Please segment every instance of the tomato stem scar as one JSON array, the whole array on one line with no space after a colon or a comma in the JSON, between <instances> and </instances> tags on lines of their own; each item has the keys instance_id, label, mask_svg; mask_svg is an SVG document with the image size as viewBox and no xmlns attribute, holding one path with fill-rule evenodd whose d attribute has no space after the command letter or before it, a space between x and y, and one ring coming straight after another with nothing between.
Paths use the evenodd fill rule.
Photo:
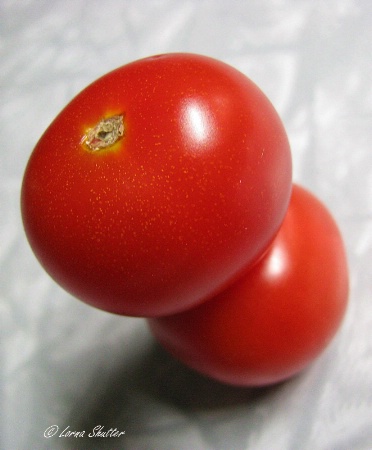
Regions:
<instances>
[{"instance_id":1,"label":"tomato stem scar","mask_svg":"<svg viewBox=\"0 0 372 450\"><path fill-rule=\"evenodd\" d=\"M124 134L124 124L123 115L117 115L102 119L93 128L89 128L84 136L82 140L87 146L90 150L95 151L111 146L117 142Z\"/></svg>"}]
</instances>

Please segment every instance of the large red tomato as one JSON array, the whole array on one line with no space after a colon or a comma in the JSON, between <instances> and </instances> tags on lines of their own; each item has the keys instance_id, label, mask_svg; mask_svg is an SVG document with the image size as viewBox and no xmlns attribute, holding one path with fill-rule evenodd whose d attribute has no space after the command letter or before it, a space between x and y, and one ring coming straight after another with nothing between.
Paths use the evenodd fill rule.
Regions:
<instances>
[{"instance_id":1,"label":"large red tomato","mask_svg":"<svg viewBox=\"0 0 372 450\"><path fill-rule=\"evenodd\" d=\"M230 66L210 58L189 54L167 54L143 59L124 66L100 78L80 93L57 117L43 135L33 151L24 176L21 201L24 225L30 244L40 262L53 278L68 291L85 302L108 311L128 315L151 316L174 313L192 306L217 292L241 271L254 263L271 242L284 217L291 191L291 157L286 134L276 112L266 97L248 78Z\"/></svg>"},{"instance_id":2,"label":"large red tomato","mask_svg":"<svg viewBox=\"0 0 372 450\"><path fill-rule=\"evenodd\" d=\"M346 309L348 293L348 271L343 243L336 224L324 206L313 195L295 185L287 215L279 232L268 252L256 266L233 285L209 301L189 311L168 317L150 319L149 324L155 336L171 353L188 365L203 373L226 383L249 386L262 385L278 382L299 372L324 350L339 327Z\"/></svg>"}]
</instances>

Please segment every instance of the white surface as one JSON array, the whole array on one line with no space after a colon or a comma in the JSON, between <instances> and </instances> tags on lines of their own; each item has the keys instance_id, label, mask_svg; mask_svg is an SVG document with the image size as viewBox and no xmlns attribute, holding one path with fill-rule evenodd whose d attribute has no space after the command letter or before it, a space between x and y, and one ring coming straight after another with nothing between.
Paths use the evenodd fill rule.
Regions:
<instances>
[{"instance_id":1,"label":"white surface","mask_svg":"<svg viewBox=\"0 0 372 450\"><path fill-rule=\"evenodd\" d=\"M244 0L72 1L0 0L0 118L1 130L0 177L1 400L1 448L9 450L90 448L200 450L205 449L300 450L372 450L372 36L372 2L368 0ZM312 190L330 207L343 233L349 257L351 277L350 305L344 325L327 352L300 376L280 386L262 390L234 389L205 380L175 362L155 346L142 320L118 317L93 309L72 298L52 282L37 263L25 239L19 213L19 190L24 167L39 136L71 97L103 73L137 58L170 51L186 51L211 55L235 66L259 84L275 105L287 128L293 152L294 179ZM90 432L97 424L127 432L123 437L102 439L57 437L64 430ZM43 433L51 425L59 425L59 432L48 440Z\"/></svg>"}]
</instances>

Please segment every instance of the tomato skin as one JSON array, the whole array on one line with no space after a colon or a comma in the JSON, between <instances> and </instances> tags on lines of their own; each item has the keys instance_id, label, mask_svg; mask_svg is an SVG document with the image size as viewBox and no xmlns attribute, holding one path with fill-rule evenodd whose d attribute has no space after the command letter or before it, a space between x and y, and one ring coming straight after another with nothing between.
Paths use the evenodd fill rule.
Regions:
<instances>
[{"instance_id":1,"label":"tomato skin","mask_svg":"<svg viewBox=\"0 0 372 450\"><path fill-rule=\"evenodd\" d=\"M213 378L232 385L257 386L275 383L286 379L302 370L325 349L341 324L347 306L348 290L348 269L342 238L334 221L325 207L311 194L295 184L287 215L279 232L268 252L256 266L233 285L209 301L188 311L168 317L149 319L150 328L160 343L175 356L191 367Z\"/></svg>"},{"instance_id":2,"label":"tomato skin","mask_svg":"<svg viewBox=\"0 0 372 450\"><path fill-rule=\"evenodd\" d=\"M269 101L251 81L232 67L210 58L191 54L168 54L136 61L113 71L94 82L72 100L51 124L35 147L26 169L22 187L21 204L24 227L32 249L45 269L59 284L76 297L92 305L114 313L138 316L155 316L175 313L193 306L218 292L241 272L254 263L271 242L284 217L291 191L291 157L287 137L281 122ZM100 120L118 114L124 114L124 136L110 148L94 152L88 150L81 138Z\"/></svg>"}]
</instances>

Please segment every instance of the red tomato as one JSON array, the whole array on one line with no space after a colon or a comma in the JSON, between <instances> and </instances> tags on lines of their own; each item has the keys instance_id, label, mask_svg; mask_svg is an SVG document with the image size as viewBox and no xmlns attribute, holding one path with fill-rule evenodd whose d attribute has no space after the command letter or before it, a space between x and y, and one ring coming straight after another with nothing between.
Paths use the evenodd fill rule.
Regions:
<instances>
[{"instance_id":1,"label":"red tomato","mask_svg":"<svg viewBox=\"0 0 372 450\"><path fill-rule=\"evenodd\" d=\"M342 239L334 221L324 206L313 195L295 185L286 218L276 238L266 255L246 274L236 283L212 299L189 311L168 317L149 319L150 328L161 344L184 363L213 378L233 385L252 386L269 384L281 381L299 372L324 350L339 327L346 309L348 293L348 270Z\"/></svg>"},{"instance_id":2,"label":"red tomato","mask_svg":"<svg viewBox=\"0 0 372 450\"><path fill-rule=\"evenodd\" d=\"M284 217L291 191L291 157L287 138L281 122L271 103L251 81L232 67L211 58L189 54L170 54L151 57L131 63L103 76L85 89L57 116L36 145L25 172L21 200L24 225L31 246L42 265L57 282L73 295L90 304L111 312L130 315L153 316L178 312L194 305L215 293L247 267L253 264L273 239Z\"/></svg>"}]
</instances>

